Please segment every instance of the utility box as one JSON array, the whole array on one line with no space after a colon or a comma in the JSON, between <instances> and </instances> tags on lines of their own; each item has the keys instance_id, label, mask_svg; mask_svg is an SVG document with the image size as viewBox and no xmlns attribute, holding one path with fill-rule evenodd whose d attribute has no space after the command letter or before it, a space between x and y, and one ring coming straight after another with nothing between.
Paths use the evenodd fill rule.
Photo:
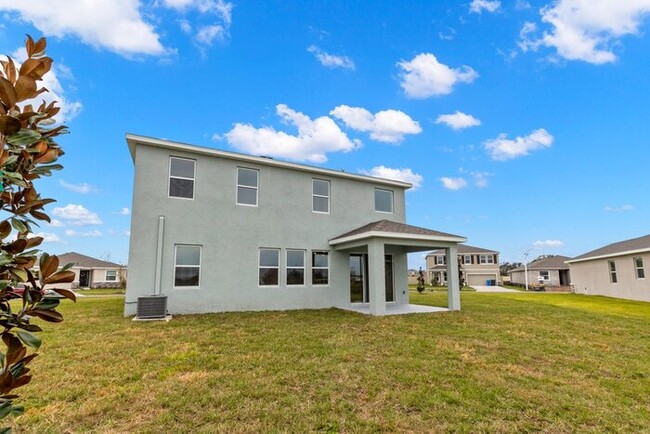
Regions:
<instances>
[{"instance_id":1,"label":"utility box","mask_svg":"<svg viewBox=\"0 0 650 434\"><path fill-rule=\"evenodd\" d=\"M153 295L151 296L142 296L138 297L136 319L163 319L166 317L167 307L167 295Z\"/></svg>"}]
</instances>

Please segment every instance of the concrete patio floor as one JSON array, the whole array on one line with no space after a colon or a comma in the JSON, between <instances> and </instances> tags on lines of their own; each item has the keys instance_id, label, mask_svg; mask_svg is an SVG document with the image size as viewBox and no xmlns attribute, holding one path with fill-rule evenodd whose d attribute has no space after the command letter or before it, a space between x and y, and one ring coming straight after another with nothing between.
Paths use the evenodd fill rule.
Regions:
<instances>
[{"instance_id":1,"label":"concrete patio floor","mask_svg":"<svg viewBox=\"0 0 650 434\"><path fill-rule=\"evenodd\" d=\"M448 308L408 304L403 304L387 303L385 315L398 315L420 313L425 313L448 312ZM340 307L340 309L351 311L363 314L370 315L370 306L366 303L361 303L348 306Z\"/></svg>"}]
</instances>

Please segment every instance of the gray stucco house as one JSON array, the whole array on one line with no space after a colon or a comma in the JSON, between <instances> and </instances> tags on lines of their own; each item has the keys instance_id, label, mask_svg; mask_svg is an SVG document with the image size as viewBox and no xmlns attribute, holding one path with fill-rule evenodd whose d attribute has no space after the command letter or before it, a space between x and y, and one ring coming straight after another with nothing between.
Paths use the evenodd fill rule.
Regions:
<instances>
[{"instance_id":1,"label":"gray stucco house","mask_svg":"<svg viewBox=\"0 0 650 434\"><path fill-rule=\"evenodd\" d=\"M405 213L405 191L412 186L403 182L377 178L135 135L127 134L126 139L135 167L128 280L124 314L135 315L140 299L153 295L165 294L169 313L201 313L205 312L315 308L364 308L372 315L383 315L392 305L409 305L407 282L407 253L442 248L450 258L456 258L458 244L465 241L464 237L407 225ZM449 261L449 310L460 310L460 296L456 261Z\"/></svg>"},{"instance_id":2,"label":"gray stucco house","mask_svg":"<svg viewBox=\"0 0 650 434\"><path fill-rule=\"evenodd\" d=\"M647 268L650 263L650 234L641 237L613 243L578 256L565 262L569 264L574 292L583 294L599 295L650 302L650 279Z\"/></svg>"},{"instance_id":3,"label":"gray stucco house","mask_svg":"<svg viewBox=\"0 0 650 434\"><path fill-rule=\"evenodd\" d=\"M561 255L557 255L539 259L527 264L528 280L528 285L541 285L551 288L560 288L565 287L566 290L570 289L571 280L569 266L565 263L571 258ZM523 266L512 270L509 272L511 283L519 285L525 286L526 282L525 268Z\"/></svg>"},{"instance_id":4,"label":"gray stucco house","mask_svg":"<svg viewBox=\"0 0 650 434\"><path fill-rule=\"evenodd\" d=\"M502 283L500 274L499 263L499 252L483 248L472 246L465 244L459 244L457 254L457 261L460 265L460 270L462 274L465 285L469 286L482 285L486 285L488 280L492 281L499 286ZM435 250L426 255L426 264L429 282L434 280L443 285L447 283L446 258L444 250Z\"/></svg>"}]
</instances>

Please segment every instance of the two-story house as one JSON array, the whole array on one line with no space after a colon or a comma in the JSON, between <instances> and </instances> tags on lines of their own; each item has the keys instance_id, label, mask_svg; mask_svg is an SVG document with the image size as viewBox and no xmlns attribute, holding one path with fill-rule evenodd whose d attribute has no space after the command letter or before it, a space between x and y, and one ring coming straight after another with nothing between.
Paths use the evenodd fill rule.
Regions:
<instances>
[{"instance_id":1,"label":"two-story house","mask_svg":"<svg viewBox=\"0 0 650 434\"><path fill-rule=\"evenodd\" d=\"M405 190L411 187L409 183L378 178L128 134L127 141L135 167L128 279L124 315L134 315L143 297L164 295L169 313L199 313L206 312L367 306L368 314L383 315L389 304L408 304L407 275L407 253L441 248L451 257L456 257L458 243L465 241L463 237L408 225L405 221ZM458 279L449 279L449 310L460 309ZM450 275L457 275L455 260L448 265Z\"/></svg>"},{"instance_id":2,"label":"two-story house","mask_svg":"<svg viewBox=\"0 0 650 434\"><path fill-rule=\"evenodd\" d=\"M459 264L464 284L468 286L481 285L486 285L488 281L492 282L498 286L502 283L499 266L499 252L478 247L471 246L464 244L459 244L458 249L456 262ZM435 282L439 285L447 285L447 258L443 250L436 250L429 253L426 257L426 265L429 282Z\"/></svg>"}]
</instances>

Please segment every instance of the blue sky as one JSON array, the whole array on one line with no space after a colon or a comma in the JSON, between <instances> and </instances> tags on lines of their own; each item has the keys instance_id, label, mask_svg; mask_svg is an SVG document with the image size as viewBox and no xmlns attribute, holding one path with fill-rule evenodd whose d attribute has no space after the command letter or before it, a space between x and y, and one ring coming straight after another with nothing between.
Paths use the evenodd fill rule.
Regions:
<instances>
[{"instance_id":1,"label":"blue sky","mask_svg":"<svg viewBox=\"0 0 650 434\"><path fill-rule=\"evenodd\" d=\"M650 217L650 195L644 192L650 176L650 103L649 0L589 0L531 1L515 0L326 2L322 1L128 0L37 0L26 2L0 0L2 52L14 56L27 34L48 37L48 54L55 59L55 69L45 84L63 104L64 119L72 133L61 138L65 169L40 184L43 194L59 200L48 209L56 223L39 229L49 240L43 247L53 253L74 251L125 263L128 253L133 167L123 135L128 132L195 144L407 180L417 186L406 194L408 223L466 236L470 244L501 251L503 261L519 261L524 251L534 247L532 254L578 255L608 243L647 234ZM421 255L411 256L411 267L423 264Z\"/></svg>"}]
</instances>

